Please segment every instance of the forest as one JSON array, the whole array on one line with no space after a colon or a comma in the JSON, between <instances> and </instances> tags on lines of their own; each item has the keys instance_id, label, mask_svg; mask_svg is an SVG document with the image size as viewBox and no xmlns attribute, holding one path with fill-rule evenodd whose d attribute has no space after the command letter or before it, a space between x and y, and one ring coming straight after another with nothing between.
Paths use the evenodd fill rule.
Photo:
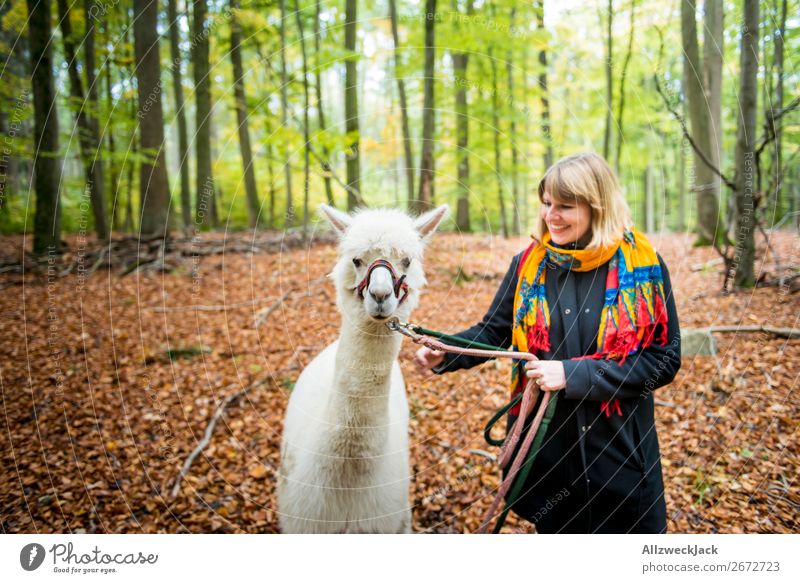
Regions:
<instances>
[{"instance_id":1,"label":"forest","mask_svg":"<svg viewBox=\"0 0 800 583\"><path fill-rule=\"evenodd\" d=\"M0 323L0 386L5 410L0 515L3 532L275 532L274 488L281 415L299 371L338 331L333 285L325 279L335 260L334 239L316 213L321 202L344 211L394 206L415 215L447 202L452 211L433 240L420 319L450 330L480 319L509 257L526 246L540 204L535 190L546 169L563 156L592 150L604 156L618 176L637 228L649 234L670 266L683 328L702 330L712 350L686 355L679 379L659 396L659 432L663 435L670 529L686 532L797 532L797 444L800 287L800 20L799 0L578 0L517 2L510 0L82 0L6 0L0 4ZM414 471L414 529L429 532L472 532L497 478L479 437L481 424L501 400L506 368L486 366L473 375L444 381L446 395L410 371ZM409 368L414 347L405 346L400 361ZM309 334L305 311L318 328Z\"/></svg>"},{"instance_id":2,"label":"forest","mask_svg":"<svg viewBox=\"0 0 800 583\"><path fill-rule=\"evenodd\" d=\"M706 2L700 11L694 2L612 1L591 6L508 2L401 3L241 2L76 2L58 1L4 2L0 19L0 40L4 58L0 131L4 137L0 222L3 232L33 233L35 250L40 253L65 233L85 232L105 241L111 232L155 234L178 230L298 229L307 236L316 203L323 202L350 210L358 206L401 206L416 212L442 201L457 209L453 228L463 232L495 230L508 237L525 231L534 211L529 192L552 161L577 151L596 150L614 165L642 230L696 231L698 243L741 248L736 284L752 286L753 238L758 229L798 223L800 187L796 172L797 136L796 19L791 0L743 3Z\"/></svg>"}]
</instances>

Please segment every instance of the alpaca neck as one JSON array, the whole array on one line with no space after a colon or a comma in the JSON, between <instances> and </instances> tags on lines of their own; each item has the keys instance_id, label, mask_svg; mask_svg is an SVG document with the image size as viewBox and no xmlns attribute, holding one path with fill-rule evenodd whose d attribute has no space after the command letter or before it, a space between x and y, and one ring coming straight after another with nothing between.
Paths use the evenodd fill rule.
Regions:
<instances>
[{"instance_id":1,"label":"alpaca neck","mask_svg":"<svg viewBox=\"0 0 800 583\"><path fill-rule=\"evenodd\" d=\"M361 428L385 428L388 414L388 400L391 383L391 371L400 349L401 339L398 335L388 330L385 326L373 323L361 324L345 321L342 326L336 358L334 381L333 402L334 423L339 426L356 429Z\"/></svg>"}]
</instances>

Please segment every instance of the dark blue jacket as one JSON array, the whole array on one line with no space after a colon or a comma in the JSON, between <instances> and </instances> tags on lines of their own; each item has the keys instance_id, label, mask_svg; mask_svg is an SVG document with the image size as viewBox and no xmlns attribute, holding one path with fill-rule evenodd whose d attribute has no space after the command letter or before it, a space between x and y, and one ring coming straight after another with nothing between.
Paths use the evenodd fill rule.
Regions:
<instances>
[{"instance_id":1,"label":"dark blue jacket","mask_svg":"<svg viewBox=\"0 0 800 583\"><path fill-rule=\"evenodd\" d=\"M667 268L659 256L663 276L668 318L667 345L653 345L627 358L622 365L618 361L569 359L595 353L608 269L608 263L590 272L574 272L548 263L546 267L545 288L551 315L550 336L551 350L537 355L541 360L563 360L567 380L566 388L559 392L555 414L523 490L523 497L512 507L516 514L536 524L538 533L657 533L666 531L666 513L659 447L654 421L654 390L671 382L680 368L680 330ZM456 335L496 346L511 346L514 295L517 286L520 255L514 257L489 309L480 323ZM449 354L433 372L442 373L472 367L486 360ZM601 402L618 398L623 415L601 413ZM516 420L509 416L509 426Z\"/></svg>"}]
</instances>

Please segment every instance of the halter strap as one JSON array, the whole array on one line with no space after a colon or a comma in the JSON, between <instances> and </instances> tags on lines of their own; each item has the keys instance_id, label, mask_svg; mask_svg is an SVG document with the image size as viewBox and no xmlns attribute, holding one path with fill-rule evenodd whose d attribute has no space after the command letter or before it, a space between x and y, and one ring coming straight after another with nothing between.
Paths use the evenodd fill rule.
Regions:
<instances>
[{"instance_id":1,"label":"halter strap","mask_svg":"<svg viewBox=\"0 0 800 583\"><path fill-rule=\"evenodd\" d=\"M373 271L379 267L384 267L388 269L392 278L393 289L395 297L399 299L400 305L405 300L408 294L408 283L405 282L406 276L405 274L398 278L397 273L392 265L388 260L382 259L377 259L369 266L364 277L358 285L356 289L358 295L360 299L364 300L364 291L369 284L370 277ZM400 296L401 289L403 292L402 298Z\"/></svg>"}]
</instances>

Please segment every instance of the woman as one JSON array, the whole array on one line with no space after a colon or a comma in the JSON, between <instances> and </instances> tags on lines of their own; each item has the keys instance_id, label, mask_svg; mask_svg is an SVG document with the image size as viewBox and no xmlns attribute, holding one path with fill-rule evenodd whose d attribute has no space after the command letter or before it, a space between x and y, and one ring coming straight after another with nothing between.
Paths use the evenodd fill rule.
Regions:
<instances>
[{"instance_id":1,"label":"woman","mask_svg":"<svg viewBox=\"0 0 800 583\"><path fill-rule=\"evenodd\" d=\"M679 325L667 269L644 235L632 228L630 213L616 178L604 158L590 152L564 158L548 170L537 188L542 207L531 246L515 257L483 320L457 336L537 355L539 361L514 361L511 384L512 394L522 390L528 377L535 379L541 390L559 393L555 413L520 496L512 508L516 514L532 522L540 533L660 533L666 531L666 511L658 441L655 428L653 390L671 382L680 368L680 342ZM439 353L423 347L414 355L417 365L426 375L473 367L485 359ZM510 411L508 428L515 422L518 409Z\"/></svg>"}]
</instances>

